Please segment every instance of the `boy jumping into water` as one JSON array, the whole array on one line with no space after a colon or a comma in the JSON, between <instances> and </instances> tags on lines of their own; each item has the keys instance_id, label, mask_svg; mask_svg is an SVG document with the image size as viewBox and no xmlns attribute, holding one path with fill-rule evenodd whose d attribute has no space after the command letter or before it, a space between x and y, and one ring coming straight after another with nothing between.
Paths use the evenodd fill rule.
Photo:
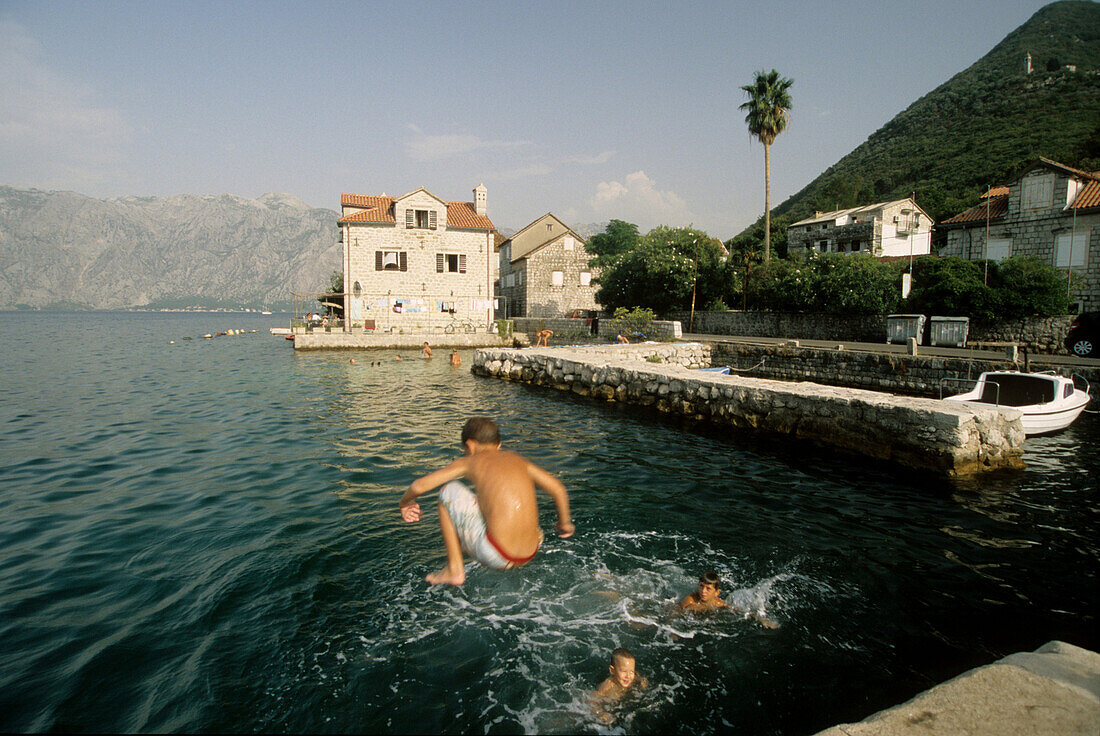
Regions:
<instances>
[{"instance_id":1,"label":"boy jumping into water","mask_svg":"<svg viewBox=\"0 0 1100 736\"><path fill-rule=\"evenodd\" d=\"M679 603L678 610L682 612L700 613L720 610L728 607L739 612L741 609L735 606L731 606L720 598L720 579L717 573L713 571L706 571L700 576L698 590L689 594ZM779 628L779 624L755 612L751 612L749 615L767 628Z\"/></svg>"},{"instance_id":2,"label":"boy jumping into water","mask_svg":"<svg viewBox=\"0 0 1100 736\"><path fill-rule=\"evenodd\" d=\"M497 424L486 418L476 417L467 421L462 431L461 441L466 454L446 467L414 480L398 503L405 522L420 521L422 513L416 498L445 483L439 497L439 518L447 555L446 567L425 577L430 584L462 585L465 579L463 551L485 566L501 570L522 566L534 557L543 539L539 526L535 487L541 488L553 498L558 513L557 532L564 539L576 530L570 519L568 496L564 485L552 475L516 453L499 449L501 443ZM465 478L473 484L476 495L458 478Z\"/></svg>"}]
</instances>

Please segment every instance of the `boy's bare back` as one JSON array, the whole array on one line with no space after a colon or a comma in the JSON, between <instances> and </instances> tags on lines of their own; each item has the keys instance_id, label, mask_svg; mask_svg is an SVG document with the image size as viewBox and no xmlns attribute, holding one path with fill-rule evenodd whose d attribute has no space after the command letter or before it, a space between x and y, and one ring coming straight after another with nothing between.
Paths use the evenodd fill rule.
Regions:
<instances>
[{"instance_id":1,"label":"boy's bare back","mask_svg":"<svg viewBox=\"0 0 1100 736\"><path fill-rule=\"evenodd\" d=\"M534 554L541 540L538 524L538 512L535 494L536 475L543 471L520 455L506 450L487 450L462 458L466 463L465 478L473 484L488 532L509 553L518 557ZM545 488L547 482L558 483L546 473L548 480L538 484Z\"/></svg>"}]
</instances>

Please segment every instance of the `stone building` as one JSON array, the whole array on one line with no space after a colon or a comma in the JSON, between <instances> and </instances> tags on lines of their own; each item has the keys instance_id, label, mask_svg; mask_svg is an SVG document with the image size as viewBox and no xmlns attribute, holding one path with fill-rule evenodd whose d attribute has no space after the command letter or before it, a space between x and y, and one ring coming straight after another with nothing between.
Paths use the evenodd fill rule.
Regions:
<instances>
[{"instance_id":1,"label":"stone building","mask_svg":"<svg viewBox=\"0 0 1100 736\"><path fill-rule=\"evenodd\" d=\"M486 189L483 184L473 190L473 202L444 201L422 187L399 197L341 194L341 216L338 221L343 252L345 314L352 326L384 331L425 332L487 330L492 321L493 251L495 227L487 215Z\"/></svg>"},{"instance_id":2,"label":"stone building","mask_svg":"<svg viewBox=\"0 0 1100 736\"><path fill-rule=\"evenodd\" d=\"M505 299L499 315L511 317L545 317L567 315L574 309L599 310L595 298L596 286L592 281L598 274L588 264L591 257L585 249L585 240L552 214L548 212L499 245L499 294Z\"/></svg>"},{"instance_id":3,"label":"stone building","mask_svg":"<svg viewBox=\"0 0 1100 736\"><path fill-rule=\"evenodd\" d=\"M819 252L864 253L879 257L891 257L929 254L931 250L932 219L910 198L827 212L816 212L814 216L791 224L788 228L788 250L792 252L814 250Z\"/></svg>"},{"instance_id":4,"label":"stone building","mask_svg":"<svg viewBox=\"0 0 1100 736\"><path fill-rule=\"evenodd\" d=\"M946 245L939 250L940 256L957 256L972 260L999 260L1018 255L1033 256L1057 268L1077 275L1072 293L1082 311L1100 310L1100 172L1084 172L1041 157L1026 167L1009 184L991 189L980 204L940 223L938 227L946 232Z\"/></svg>"}]
</instances>

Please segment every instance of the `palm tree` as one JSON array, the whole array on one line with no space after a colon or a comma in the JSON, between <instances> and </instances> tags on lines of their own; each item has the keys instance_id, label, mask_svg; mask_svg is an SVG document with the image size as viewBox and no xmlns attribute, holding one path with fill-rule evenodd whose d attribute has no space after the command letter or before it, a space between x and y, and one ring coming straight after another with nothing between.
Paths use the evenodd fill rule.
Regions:
<instances>
[{"instance_id":1,"label":"palm tree","mask_svg":"<svg viewBox=\"0 0 1100 736\"><path fill-rule=\"evenodd\" d=\"M757 71L751 84L740 87L749 96L749 100L738 107L747 113L745 118L750 134L758 139L765 146L765 182L766 188L764 242L764 262L770 261L770 146L778 135L786 128L792 103L789 90L794 80L783 77L774 69L769 72Z\"/></svg>"}]
</instances>

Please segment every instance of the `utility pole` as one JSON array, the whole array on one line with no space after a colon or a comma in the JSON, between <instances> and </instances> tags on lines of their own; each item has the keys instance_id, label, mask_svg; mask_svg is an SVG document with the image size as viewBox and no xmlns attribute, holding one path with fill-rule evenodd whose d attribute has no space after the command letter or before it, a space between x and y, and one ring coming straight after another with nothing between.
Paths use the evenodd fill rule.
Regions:
<instances>
[{"instance_id":1,"label":"utility pole","mask_svg":"<svg viewBox=\"0 0 1100 736\"><path fill-rule=\"evenodd\" d=\"M699 252L698 238L695 238L693 242L696 246L695 260L693 270L693 278L692 295L691 310L689 320L689 332L693 333L694 312L695 310L696 290L697 272Z\"/></svg>"}]
</instances>

